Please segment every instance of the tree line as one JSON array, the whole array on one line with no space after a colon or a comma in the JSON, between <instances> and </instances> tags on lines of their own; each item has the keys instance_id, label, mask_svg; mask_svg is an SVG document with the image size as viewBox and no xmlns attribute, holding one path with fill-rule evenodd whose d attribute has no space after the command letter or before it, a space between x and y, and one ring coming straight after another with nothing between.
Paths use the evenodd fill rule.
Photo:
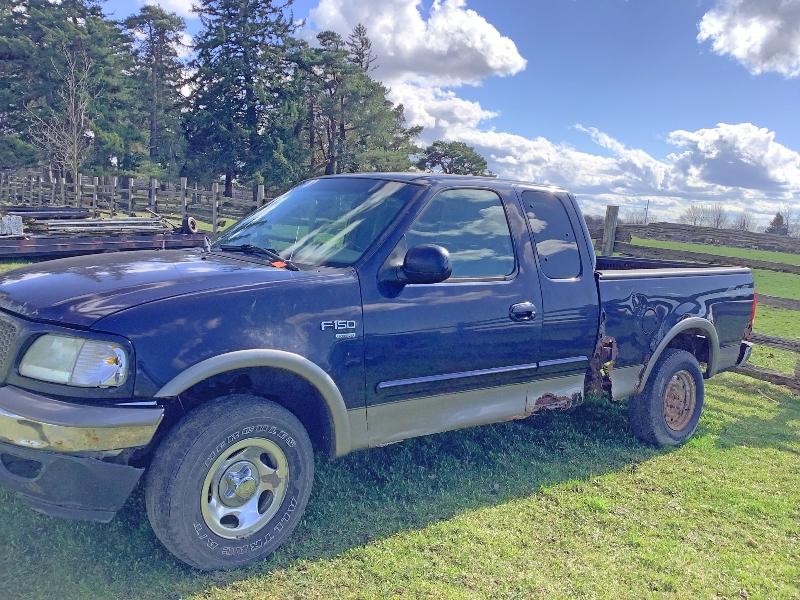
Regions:
<instances>
[{"instance_id":1,"label":"tree line","mask_svg":"<svg viewBox=\"0 0 800 600\"><path fill-rule=\"evenodd\" d=\"M104 14L101 0L0 0L0 168L45 165L70 182L82 168L98 175L143 176L174 179L182 175L200 181L223 180L227 196L234 185L264 183L272 190L282 190L309 176L365 171L405 171L411 168L469 174L489 174L485 160L466 144L439 141L422 150L416 144L423 129L407 125L403 106L391 103L388 89L372 76L378 60L365 26L359 25L346 37L331 31L320 32L312 44L298 37L298 24L291 11L292 0L197 0L195 10L202 24L189 49L184 19L150 3L128 18L115 21Z\"/></svg>"}]
</instances>

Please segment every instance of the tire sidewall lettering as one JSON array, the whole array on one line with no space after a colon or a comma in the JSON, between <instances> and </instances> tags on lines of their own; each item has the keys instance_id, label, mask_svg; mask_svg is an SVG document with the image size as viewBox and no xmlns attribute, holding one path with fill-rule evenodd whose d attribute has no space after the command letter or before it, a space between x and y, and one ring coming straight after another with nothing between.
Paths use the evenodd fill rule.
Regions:
<instances>
[{"instance_id":1,"label":"tire sidewall lettering","mask_svg":"<svg viewBox=\"0 0 800 600\"><path fill-rule=\"evenodd\" d=\"M282 441L290 448L294 448L296 445L294 438L286 431L274 425L264 424L259 424L254 426L247 426L229 435L218 443L205 459L203 465L206 469L210 468L221 452L235 443L254 434L254 437L261 437L268 436L278 441Z\"/></svg>"}]
</instances>

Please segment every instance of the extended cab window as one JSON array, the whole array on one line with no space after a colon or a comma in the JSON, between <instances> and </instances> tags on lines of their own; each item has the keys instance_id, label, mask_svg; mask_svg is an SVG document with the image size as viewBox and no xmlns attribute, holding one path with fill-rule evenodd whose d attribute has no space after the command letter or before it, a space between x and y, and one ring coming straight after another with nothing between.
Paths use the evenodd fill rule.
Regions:
<instances>
[{"instance_id":1,"label":"extended cab window","mask_svg":"<svg viewBox=\"0 0 800 600\"><path fill-rule=\"evenodd\" d=\"M503 277L512 274L515 266L514 250L506 215L500 198L494 191L473 189L455 189L439 193L423 211L406 235L406 241L409 248L421 244L437 244L447 249L450 254L453 278L478 278Z\"/></svg>"},{"instance_id":2,"label":"extended cab window","mask_svg":"<svg viewBox=\"0 0 800 600\"><path fill-rule=\"evenodd\" d=\"M522 197L531 230L533 235L542 272L550 279L567 279L579 276L581 269L581 260L570 218L561 200L546 191L523 191Z\"/></svg>"}]
</instances>

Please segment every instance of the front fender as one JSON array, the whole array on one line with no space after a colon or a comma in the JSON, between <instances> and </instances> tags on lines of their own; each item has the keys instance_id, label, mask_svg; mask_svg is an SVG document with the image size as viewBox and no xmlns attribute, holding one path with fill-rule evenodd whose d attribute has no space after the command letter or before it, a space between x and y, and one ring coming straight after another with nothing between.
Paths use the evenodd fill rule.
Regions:
<instances>
[{"instance_id":1,"label":"front fender","mask_svg":"<svg viewBox=\"0 0 800 600\"><path fill-rule=\"evenodd\" d=\"M332 424L334 440L334 449L336 456L343 456L352 450L352 437L348 412L342 394L333 380L322 368L300 355L286 351L270 349L250 349L230 352L206 359L189 367L163 386L155 395L156 398L173 398L195 385L218 374L240 369L264 367L276 368L289 371L302 377L315 387L325 402Z\"/></svg>"}]
</instances>

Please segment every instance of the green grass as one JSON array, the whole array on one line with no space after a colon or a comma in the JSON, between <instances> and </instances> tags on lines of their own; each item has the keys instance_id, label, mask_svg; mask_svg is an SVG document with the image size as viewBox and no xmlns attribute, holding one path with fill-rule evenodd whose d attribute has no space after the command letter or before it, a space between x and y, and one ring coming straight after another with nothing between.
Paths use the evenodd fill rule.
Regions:
<instances>
[{"instance_id":1,"label":"green grass","mask_svg":"<svg viewBox=\"0 0 800 600\"><path fill-rule=\"evenodd\" d=\"M757 293L788 299L800 300L800 275L791 274L755 269L753 273Z\"/></svg>"},{"instance_id":2,"label":"green grass","mask_svg":"<svg viewBox=\"0 0 800 600\"><path fill-rule=\"evenodd\" d=\"M720 256L738 258L744 258L796 265L800 265L800 254L789 253L722 246L706 244L667 241L638 238L632 238L632 244L648 247L705 253Z\"/></svg>"},{"instance_id":3,"label":"green grass","mask_svg":"<svg viewBox=\"0 0 800 600\"><path fill-rule=\"evenodd\" d=\"M145 519L141 492L137 492L114 521L106 525L63 521L34 514L7 492L0 492L0 588L8 598L342 598L417 597L468 598L574 597L639 598L654 595L689 598L798 598L800 577L800 400L782 389L735 375L722 375L707 387L707 408L695 438L679 449L657 450L634 441L628 429L624 407L592 402L572 412L433 436L352 455L334 463L318 461L316 486L306 515L288 544L269 560L239 572L201 574L180 566L156 541Z\"/></svg>"},{"instance_id":4,"label":"green grass","mask_svg":"<svg viewBox=\"0 0 800 600\"><path fill-rule=\"evenodd\" d=\"M137 491L113 522L106 525L62 521L32 513L9 492L0 490L0 598L163 598L230 599L234 598L523 597L639 598L644 597L799 598L800 589L800 399L782 388L726 373L707 383L707 407L695 437L681 449L655 450L632 439L623 406L593 401L572 412L433 436L349 456L337 462L317 461L317 479L308 512L289 543L267 561L239 572L201 574L181 566L158 544L145 518L141 490ZM786 337L800 337L800 321L790 312L760 306L755 329ZM753 360L771 368L792 369L794 354L758 348Z\"/></svg>"},{"instance_id":5,"label":"green grass","mask_svg":"<svg viewBox=\"0 0 800 600\"><path fill-rule=\"evenodd\" d=\"M761 333L787 338L800 339L800 314L796 311L785 310L759 305L757 308L754 330Z\"/></svg>"}]
</instances>

